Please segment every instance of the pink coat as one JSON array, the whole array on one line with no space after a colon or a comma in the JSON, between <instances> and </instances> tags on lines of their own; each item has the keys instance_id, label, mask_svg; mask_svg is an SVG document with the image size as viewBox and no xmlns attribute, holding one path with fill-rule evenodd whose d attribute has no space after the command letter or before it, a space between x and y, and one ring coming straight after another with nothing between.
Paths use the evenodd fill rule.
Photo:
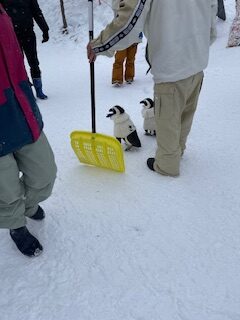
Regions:
<instances>
[{"instance_id":1,"label":"pink coat","mask_svg":"<svg viewBox=\"0 0 240 320\"><path fill-rule=\"evenodd\" d=\"M13 152L26 144L36 141L40 135L43 125L41 115L37 106L29 83L27 74L24 66L23 55L20 48L10 19L0 4L0 87L0 156Z\"/></svg>"}]
</instances>

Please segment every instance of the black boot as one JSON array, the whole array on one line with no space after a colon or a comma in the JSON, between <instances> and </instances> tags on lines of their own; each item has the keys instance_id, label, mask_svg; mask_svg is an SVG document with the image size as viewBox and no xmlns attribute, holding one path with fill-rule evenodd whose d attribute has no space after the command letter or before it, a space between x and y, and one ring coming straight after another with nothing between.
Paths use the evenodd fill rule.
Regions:
<instances>
[{"instance_id":1,"label":"black boot","mask_svg":"<svg viewBox=\"0 0 240 320\"><path fill-rule=\"evenodd\" d=\"M17 229L10 229L10 235L12 239L15 243L18 249L25 255L31 257L37 256L41 254L43 249L42 245L39 242L28 230L25 226Z\"/></svg>"},{"instance_id":2,"label":"black boot","mask_svg":"<svg viewBox=\"0 0 240 320\"><path fill-rule=\"evenodd\" d=\"M38 207L38 208L36 212L33 216L29 217L30 218L34 220L43 220L45 217L45 213L43 209L39 206Z\"/></svg>"},{"instance_id":3,"label":"black boot","mask_svg":"<svg viewBox=\"0 0 240 320\"><path fill-rule=\"evenodd\" d=\"M41 78L33 78L32 81L33 79L33 84L36 91L36 94L39 99L44 99L42 100L49 98L43 93L42 88L42 82Z\"/></svg>"},{"instance_id":4,"label":"black boot","mask_svg":"<svg viewBox=\"0 0 240 320\"><path fill-rule=\"evenodd\" d=\"M154 166L155 158L148 158L147 161L147 165L150 170L155 171Z\"/></svg>"}]
</instances>

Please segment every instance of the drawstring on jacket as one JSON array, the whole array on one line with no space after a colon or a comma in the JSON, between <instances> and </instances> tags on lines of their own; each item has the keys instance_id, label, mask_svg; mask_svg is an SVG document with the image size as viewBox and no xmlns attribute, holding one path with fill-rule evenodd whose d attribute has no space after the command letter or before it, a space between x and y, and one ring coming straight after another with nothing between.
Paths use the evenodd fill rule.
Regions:
<instances>
[{"instance_id":1,"label":"drawstring on jacket","mask_svg":"<svg viewBox=\"0 0 240 320\"><path fill-rule=\"evenodd\" d=\"M148 64L149 67L147 71L146 72L146 76L148 74L151 69L151 64L149 60L148 49L148 43L147 43L145 51L145 59Z\"/></svg>"}]
</instances>

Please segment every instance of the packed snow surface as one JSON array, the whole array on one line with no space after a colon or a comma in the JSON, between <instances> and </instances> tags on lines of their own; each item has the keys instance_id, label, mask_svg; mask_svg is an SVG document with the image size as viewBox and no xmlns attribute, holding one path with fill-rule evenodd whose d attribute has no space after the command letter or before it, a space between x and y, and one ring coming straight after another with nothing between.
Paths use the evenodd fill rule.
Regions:
<instances>
[{"instance_id":1,"label":"packed snow surface","mask_svg":"<svg viewBox=\"0 0 240 320\"><path fill-rule=\"evenodd\" d=\"M58 1L41 1L40 5L50 26L50 42L41 44L41 33L36 27L40 63L42 71L44 89L50 99L38 102L45 124L45 131L54 151L58 168L58 176L52 197L42 204L47 214L44 222L28 221L28 228L44 246L44 254L32 260L21 255L10 238L7 230L0 231L0 273L1 285L0 306L0 320L240 320L240 157L240 48L226 48L230 26L235 14L234 0L225 1L227 21L217 21L218 37L212 48L197 111L185 154L181 163L181 175L177 178L164 177L149 170L146 166L146 158L154 156L156 148L155 138L144 135L140 101L144 98L153 96L153 85L150 73L146 75L147 65L144 58L145 40L138 46L135 83L114 89L111 85L112 59L100 56L95 63L96 85L97 132L113 135L113 122L106 117L108 109L117 104L125 108L136 126L142 143L142 149L125 152L126 173L122 174L80 164L71 148L69 134L75 130L91 130L89 67L86 52L88 36L87 1L66 1L66 13L69 24L69 35L61 35L61 20ZM113 18L109 3L95 1L95 34Z\"/></svg>"}]
</instances>

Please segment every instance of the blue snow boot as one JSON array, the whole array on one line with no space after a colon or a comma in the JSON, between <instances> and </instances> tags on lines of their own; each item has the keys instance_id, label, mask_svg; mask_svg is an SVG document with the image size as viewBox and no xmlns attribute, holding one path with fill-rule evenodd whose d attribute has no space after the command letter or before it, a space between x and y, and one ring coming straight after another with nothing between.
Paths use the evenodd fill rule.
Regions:
<instances>
[{"instance_id":1,"label":"blue snow boot","mask_svg":"<svg viewBox=\"0 0 240 320\"><path fill-rule=\"evenodd\" d=\"M32 81L33 79L33 84L36 91L36 96L40 99L44 99L42 100L49 98L43 93L42 88L42 82L41 78L33 78Z\"/></svg>"}]
</instances>

